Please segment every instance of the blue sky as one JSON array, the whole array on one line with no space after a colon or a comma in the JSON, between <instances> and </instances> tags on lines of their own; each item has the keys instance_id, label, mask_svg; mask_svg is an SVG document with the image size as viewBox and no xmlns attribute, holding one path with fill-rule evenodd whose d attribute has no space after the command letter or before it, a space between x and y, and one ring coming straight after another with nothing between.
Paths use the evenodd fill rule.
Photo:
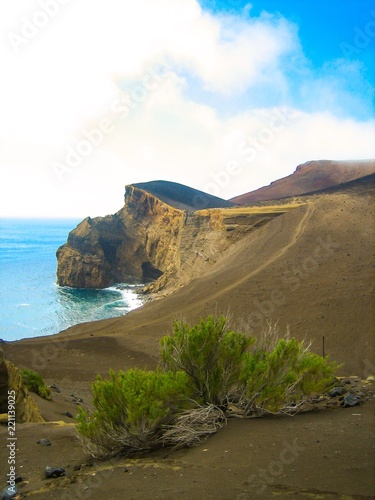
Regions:
<instances>
[{"instance_id":1,"label":"blue sky","mask_svg":"<svg viewBox=\"0 0 375 500\"><path fill-rule=\"evenodd\" d=\"M305 57L305 70L319 75L327 80L341 77L341 89L349 93L354 97L351 106L346 105L339 111L341 115L355 115L362 119L370 118L374 115L375 93L375 0L309 0L305 1L291 0L256 0L249 2L242 0L199 0L202 7L215 14L232 13L247 19L260 16L265 12L281 16L295 25L303 53ZM345 63L353 65L356 69L355 82L352 75L346 75ZM294 89L294 100L298 102L299 93L298 84ZM300 96L299 106L303 108L303 96ZM298 71L293 75L298 81ZM371 37L366 32L366 26L370 31ZM341 61L341 68L336 64ZM295 70L301 69L296 66ZM345 76L349 77L346 82Z\"/></svg>"},{"instance_id":2,"label":"blue sky","mask_svg":"<svg viewBox=\"0 0 375 500\"><path fill-rule=\"evenodd\" d=\"M374 84L375 0L254 0L249 3L242 0L138 0L134 2L119 0L83 0L60 3L56 0L20 0L0 3L0 55L2 62L2 77L0 81L0 167L2 171L0 194L0 216L24 216L77 217L104 215L121 209L125 184L160 179L180 182L224 198L252 190L293 172L298 164L315 159L362 159L375 157Z\"/></svg>"},{"instance_id":3,"label":"blue sky","mask_svg":"<svg viewBox=\"0 0 375 500\"><path fill-rule=\"evenodd\" d=\"M201 0L200 4L205 8L213 12L238 12L242 13L246 5L252 5L248 12L253 16L259 16L262 11L278 13L297 25L302 46L306 56L313 65L318 68L324 65L327 60L341 58L343 54L341 47L342 43L353 44L355 26L363 29L370 20L375 18L371 15L371 11L375 11L375 0L253 0L249 2L242 0L231 0L227 1L213 0ZM374 48L373 41L366 48L358 53L354 53L350 59L360 61L373 71L374 67Z\"/></svg>"}]
</instances>

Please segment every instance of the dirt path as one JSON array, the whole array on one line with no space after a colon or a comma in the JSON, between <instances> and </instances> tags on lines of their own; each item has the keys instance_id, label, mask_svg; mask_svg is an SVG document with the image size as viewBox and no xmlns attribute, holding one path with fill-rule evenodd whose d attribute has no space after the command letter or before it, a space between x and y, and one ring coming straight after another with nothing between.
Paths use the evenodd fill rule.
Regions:
<instances>
[{"instance_id":1,"label":"dirt path","mask_svg":"<svg viewBox=\"0 0 375 500\"><path fill-rule=\"evenodd\" d=\"M276 261L284 256L288 250L296 244L304 232L314 211L312 203L308 203L302 207L305 207L305 213L298 223L297 227L293 232L289 243L281 248L276 252L261 265L244 275L239 279L235 281L231 281L228 285L222 288L215 293L210 295L210 301L214 301L223 295L239 287L271 265ZM205 298L193 304L191 309L195 309L206 301L206 298ZM302 208L300 206L297 210Z\"/></svg>"}]
</instances>

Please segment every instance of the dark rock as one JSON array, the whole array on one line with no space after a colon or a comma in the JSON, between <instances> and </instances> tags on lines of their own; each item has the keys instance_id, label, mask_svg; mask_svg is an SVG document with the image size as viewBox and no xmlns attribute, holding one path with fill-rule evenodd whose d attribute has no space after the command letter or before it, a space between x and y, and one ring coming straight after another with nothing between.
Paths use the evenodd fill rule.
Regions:
<instances>
[{"instance_id":1,"label":"dark rock","mask_svg":"<svg viewBox=\"0 0 375 500\"><path fill-rule=\"evenodd\" d=\"M343 395L345 392L345 388L341 387L335 387L329 392L329 396L331 397L335 397Z\"/></svg>"},{"instance_id":2,"label":"dark rock","mask_svg":"<svg viewBox=\"0 0 375 500\"><path fill-rule=\"evenodd\" d=\"M18 476L15 478L15 482L16 484L22 482L23 480L22 476Z\"/></svg>"},{"instance_id":3,"label":"dark rock","mask_svg":"<svg viewBox=\"0 0 375 500\"><path fill-rule=\"evenodd\" d=\"M63 415L73 419L74 418L72 414L71 413L67 411L68 412L63 413Z\"/></svg>"},{"instance_id":4,"label":"dark rock","mask_svg":"<svg viewBox=\"0 0 375 500\"><path fill-rule=\"evenodd\" d=\"M1 500L5 500L14 499L18 494L18 490L16 486L8 486L8 487L4 489L1 493L1 497L0 498Z\"/></svg>"},{"instance_id":5,"label":"dark rock","mask_svg":"<svg viewBox=\"0 0 375 500\"><path fill-rule=\"evenodd\" d=\"M46 446L51 446L51 444L52 444L50 440L46 439L42 439L37 441L37 444L40 444Z\"/></svg>"},{"instance_id":6,"label":"dark rock","mask_svg":"<svg viewBox=\"0 0 375 500\"><path fill-rule=\"evenodd\" d=\"M45 475L47 479L50 478L56 478L58 477L65 476L65 469L61 467L51 467L47 466L45 471Z\"/></svg>"},{"instance_id":7,"label":"dark rock","mask_svg":"<svg viewBox=\"0 0 375 500\"><path fill-rule=\"evenodd\" d=\"M50 388L54 389L56 392L61 393L61 390L54 384L53 384L49 386L51 387Z\"/></svg>"},{"instance_id":8,"label":"dark rock","mask_svg":"<svg viewBox=\"0 0 375 500\"><path fill-rule=\"evenodd\" d=\"M343 398L343 400L341 404L344 407L352 407L360 404L360 400L357 396L350 392Z\"/></svg>"}]
</instances>

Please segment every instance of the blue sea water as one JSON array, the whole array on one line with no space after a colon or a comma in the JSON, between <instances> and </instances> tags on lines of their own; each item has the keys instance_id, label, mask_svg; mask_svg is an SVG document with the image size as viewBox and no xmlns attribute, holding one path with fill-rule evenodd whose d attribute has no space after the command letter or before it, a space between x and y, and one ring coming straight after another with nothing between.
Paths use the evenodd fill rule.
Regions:
<instances>
[{"instance_id":1,"label":"blue sea water","mask_svg":"<svg viewBox=\"0 0 375 500\"><path fill-rule=\"evenodd\" d=\"M56 275L57 263L55 254L58 247L66 242L68 233L75 228L79 220L56 220L48 219L40 220L0 219L0 339L8 341L24 338L53 334L78 323L120 316L141 305L143 300L135 292L133 285L124 285L119 288L113 287L102 290L87 290L56 286Z\"/></svg>"}]
</instances>

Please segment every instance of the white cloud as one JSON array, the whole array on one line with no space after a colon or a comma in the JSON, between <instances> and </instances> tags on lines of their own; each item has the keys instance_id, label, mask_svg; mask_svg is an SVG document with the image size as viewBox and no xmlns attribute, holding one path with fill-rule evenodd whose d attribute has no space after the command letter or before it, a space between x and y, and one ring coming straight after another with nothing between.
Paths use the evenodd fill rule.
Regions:
<instances>
[{"instance_id":1,"label":"white cloud","mask_svg":"<svg viewBox=\"0 0 375 500\"><path fill-rule=\"evenodd\" d=\"M23 34L24 16L31 20L43 2L21 1L0 5L2 77L0 81L0 164L3 172L0 215L97 215L113 212L121 207L125 183L163 178L214 191L224 198L247 191L291 172L298 163L313 158L353 158L374 156L370 135L374 131L373 124L335 118L337 98L325 114L314 112L314 99L329 104L329 93L353 100L350 90L342 91L341 80L315 78L310 88L303 79L312 74L303 72L297 92L309 100L310 112L300 110L290 97L296 84L290 80L291 65L306 68L295 25L282 18L264 14L259 18L207 14L195 0L140 0L129 5L119 0L69 2L15 54L8 37L9 33ZM87 156L59 180L53 168L54 162L66 163L67 147L77 150L86 133L98 129L103 120L110 121L111 129ZM283 106L284 98L293 111L294 118L278 130L250 162L238 148L250 136L268 141L266 129ZM239 162L239 174L220 184L219 172L224 172L229 162ZM271 109L264 108L264 101L271 97L280 104ZM257 104L255 94L260 91L264 93L262 105ZM322 89L316 98L309 93L309 88Z\"/></svg>"}]
</instances>

